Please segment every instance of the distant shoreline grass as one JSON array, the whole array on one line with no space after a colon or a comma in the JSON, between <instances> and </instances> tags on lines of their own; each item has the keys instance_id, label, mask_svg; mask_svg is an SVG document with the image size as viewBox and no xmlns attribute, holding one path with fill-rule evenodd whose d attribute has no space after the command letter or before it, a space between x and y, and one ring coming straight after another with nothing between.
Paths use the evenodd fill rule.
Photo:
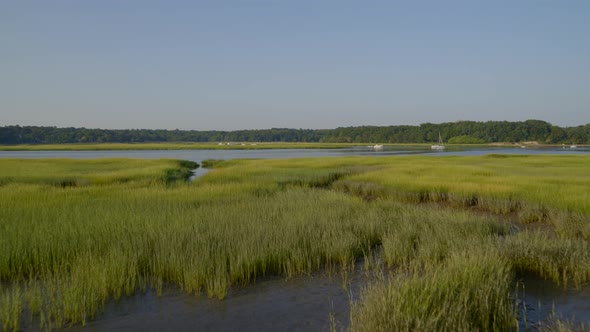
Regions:
<instances>
[{"instance_id":1,"label":"distant shoreline grass","mask_svg":"<svg viewBox=\"0 0 590 332\"><path fill-rule=\"evenodd\" d=\"M68 144L42 144L34 145L30 144L24 145L0 145L0 151L89 151L112 150L250 150L273 149L334 149L358 146L366 146L366 144L325 143L300 143L270 142L252 143L254 142L240 143L199 143L185 142L169 143L100 143L96 144L90 143Z\"/></svg>"},{"instance_id":2,"label":"distant shoreline grass","mask_svg":"<svg viewBox=\"0 0 590 332\"><path fill-rule=\"evenodd\" d=\"M149 185L153 183L171 183L177 181L187 181L192 174L191 170L199 167L197 162L167 159L151 160L124 158L104 158L88 160L81 160L58 158L24 160L11 158L1 159L2 173L0 177L0 186L5 186L11 184L29 184L48 185L62 187L72 187L106 185L132 183L136 185Z\"/></svg>"},{"instance_id":3,"label":"distant shoreline grass","mask_svg":"<svg viewBox=\"0 0 590 332\"><path fill-rule=\"evenodd\" d=\"M85 324L104 308L106 301L133 295L150 288L161 294L165 285L173 285L188 293L223 299L231 286L249 284L267 276L291 277L330 268L350 269L358 258L369 257L377 247L382 253L382 264L374 264L392 277L377 281L365 290L351 312L351 330L472 330L489 331L511 329L518 319L510 301L516 274L533 274L564 286L580 287L590 281L590 155L494 155L477 157L451 157L430 158L422 156L310 158L214 161L210 172L191 183L182 180L193 165L171 160L113 159L80 160L62 159L0 159L0 329L19 330L24 322L41 330L61 329L72 324ZM517 216L509 225L498 216Z\"/></svg>"}]
</instances>

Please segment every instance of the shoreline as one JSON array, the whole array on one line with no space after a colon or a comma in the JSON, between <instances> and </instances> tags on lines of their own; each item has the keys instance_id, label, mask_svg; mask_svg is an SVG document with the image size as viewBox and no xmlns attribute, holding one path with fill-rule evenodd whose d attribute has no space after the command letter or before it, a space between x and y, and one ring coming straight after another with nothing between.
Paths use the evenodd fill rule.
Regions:
<instances>
[{"instance_id":1,"label":"shoreline","mask_svg":"<svg viewBox=\"0 0 590 332\"><path fill-rule=\"evenodd\" d=\"M162 150L258 150L281 149L335 149L358 148L366 147L368 143L306 143L276 142L224 142L203 143L187 142L179 142L169 143L83 143L61 144L33 144L11 145L0 145L0 151L101 151L114 150L118 151L133 150L151 150L155 151ZM478 144L445 144L446 146L455 147L493 147L538 148L561 148L572 149L571 145L559 144L544 144L533 141L531 142L501 142ZM429 147L432 143L383 143L383 147ZM588 144L575 144L576 148L585 148L589 146Z\"/></svg>"}]
</instances>

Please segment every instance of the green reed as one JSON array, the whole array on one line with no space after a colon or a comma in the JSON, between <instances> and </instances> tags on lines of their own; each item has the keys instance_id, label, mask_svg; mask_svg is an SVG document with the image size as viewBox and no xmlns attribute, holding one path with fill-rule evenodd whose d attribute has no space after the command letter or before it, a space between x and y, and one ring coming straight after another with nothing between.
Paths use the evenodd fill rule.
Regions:
<instances>
[{"instance_id":1,"label":"green reed","mask_svg":"<svg viewBox=\"0 0 590 332\"><path fill-rule=\"evenodd\" d=\"M460 208L472 208L499 214L515 214L523 224L541 222L549 223L563 237L575 236L590 239L590 194L590 178L588 177L590 156L511 156L507 158L492 155L483 157L453 157L443 158L421 157L407 157L387 160L378 171L366 172L347 178L334 187L342 191L356 193L366 197L392 198L396 200L411 203L425 203L432 202Z\"/></svg>"},{"instance_id":2,"label":"green reed","mask_svg":"<svg viewBox=\"0 0 590 332\"><path fill-rule=\"evenodd\" d=\"M466 248L452 253L439 265L416 266L411 264L390 278L374 283L364 290L359 303L353 307L352 320L352 330L359 331L490 331L507 330L516 326L513 307L510 300L512 274L509 262L493 251L481 250L478 244L473 243Z\"/></svg>"}]
</instances>

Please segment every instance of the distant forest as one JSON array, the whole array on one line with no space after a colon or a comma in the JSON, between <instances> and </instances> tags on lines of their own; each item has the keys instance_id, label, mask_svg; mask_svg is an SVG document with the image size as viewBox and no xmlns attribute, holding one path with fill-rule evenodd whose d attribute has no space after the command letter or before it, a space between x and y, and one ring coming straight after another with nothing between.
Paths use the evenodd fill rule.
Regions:
<instances>
[{"instance_id":1,"label":"distant forest","mask_svg":"<svg viewBox=\"0 0 590 332\"><path fill-rule=\"evenodd\" d=\"M418 125L340 127L335 129L298 129L276 128L260 130L215 131L130 129L121 130L101 129L45 127L37 126L0 126L0 144L6 145L17 144L101 143L166 142L313 142L336 143L428 143L437 141L439 131L445 142L466 144L475 143L513 142L537 141L542 144L590 144L590 124L573 127L559 127L540 120L527 120L520 122L496 121L479 122L469 121L450 122L438 124L426 123Z\"/></svg>"}]
</instances>

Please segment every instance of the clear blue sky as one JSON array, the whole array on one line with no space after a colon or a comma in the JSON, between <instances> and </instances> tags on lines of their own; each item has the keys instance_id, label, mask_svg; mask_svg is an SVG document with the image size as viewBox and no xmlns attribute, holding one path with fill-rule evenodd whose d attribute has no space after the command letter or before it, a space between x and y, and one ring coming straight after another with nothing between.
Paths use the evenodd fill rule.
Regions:
<instances>
[{"instance_id":1,"label":"clear blue sky","mask_svg":"<svg viewBox=\"0 0 590 332\"><path fill-rule=\"evenodd\" d=\"M140 0L48 1L9 0L0 2L0 125L36 125L99 128L146 128L215 130L260 129L275 127L302 128L334 128L340 126L417 124L431 122L541 119L563 127L590 123L590 0L403 1L150 1Z\"/></svg>"}]
</instances>

